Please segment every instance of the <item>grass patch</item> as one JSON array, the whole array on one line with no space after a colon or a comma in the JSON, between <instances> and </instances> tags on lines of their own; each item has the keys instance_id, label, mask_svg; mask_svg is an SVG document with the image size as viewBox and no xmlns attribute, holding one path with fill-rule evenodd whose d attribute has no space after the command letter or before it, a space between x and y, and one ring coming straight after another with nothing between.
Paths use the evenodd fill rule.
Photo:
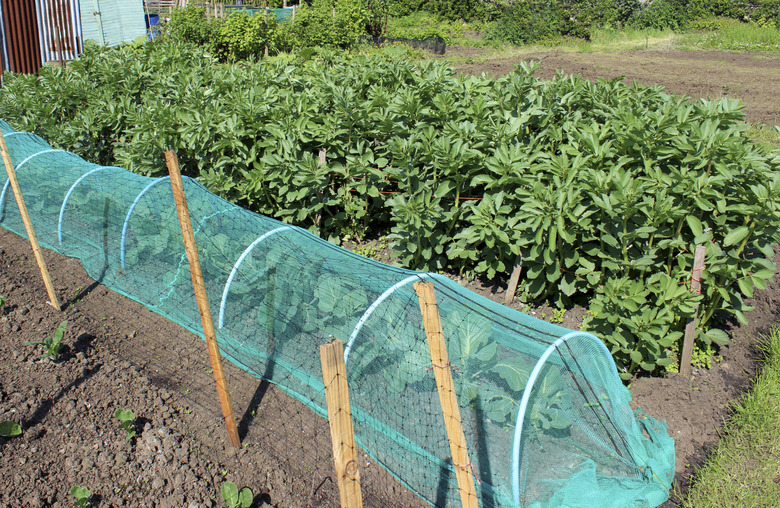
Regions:
<instances>
[{"instance_id":1,"label":"grass patch","mask_svg":"<svg viewBox=\"0 0 780 508\"><path fill-rule=\"evenodd\" d=\"M777 127L764 125L758 125L752 124L745 134L758 144L763 146L770 151L780 149L780 131Z\"/></svg>"},{"instance_id":2,"label":"grass patch","mask_svg":"<svg viewBox=\"0 0 780 508\"><path fill-rule=\"evenodd\" d=\"M584 41L576 45L577 52L590 52L663 49L674 49L680 36L670 30L636 29L630 27L622 30L610 29L599 29L594 31L589 42Z\"/></svg>"},{"instance_id":3,"label":"grass patch","mask_svg":"<svg viewBox=\"0 0 780 508\"><path fill-rule=\"evenodd\" d=\"M716 30L703 32L694 32L686 34L682 39L683 45L698 48L737 51L759 52L780 53L780 30L772 25L761 26L751 23L732 22L720 24Z\"/></svg>"},{"instance_id":4,"label":"grass patch","mask_svg":"<svg viewBox=\"0 0 780 508\"><path fill-rule=\"evenodd\" d=\"M706 506L731 507L760 506L776 506L780 496L780 328L774 328L762 343L766 357L764 366L753 387L733 408L733 416L727 424L722 439L705 464L697 473L692 486L684 502L684 506L692 508Z\"/></svg>"}]
</instances>

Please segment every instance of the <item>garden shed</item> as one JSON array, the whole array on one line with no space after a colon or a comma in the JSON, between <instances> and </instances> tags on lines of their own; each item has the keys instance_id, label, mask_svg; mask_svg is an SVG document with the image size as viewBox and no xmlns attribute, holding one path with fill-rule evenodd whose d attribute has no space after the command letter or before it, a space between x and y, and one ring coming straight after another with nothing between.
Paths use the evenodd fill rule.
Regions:
<instances>
[{"instance_id":1,"label":"garden shed","mask_svg":"<svg viewBox=\"0 0 780 508\"><path fill-rule=\"evenodd\" d=\"M64 62L76 58L83 48L83 40L93 40L103 45L112 46L135 39L146 34L143 0L0 0L0 59L2 70L23 73L35 73L46 62Z\"/></svg>"},{"instance_id":2,"label":"garden shed","mask_svg":"<svg viewBox=\"0 0 780 508\"><path fill-rule=\"evenodd\" d=\"M93 40L102 45L112 46L125 42L131 41L146 34L146 27L144 19L143 0L81 0L81 7L80 12L81 16L82 32L84 40Z\"/></svg>"}]
</instances>

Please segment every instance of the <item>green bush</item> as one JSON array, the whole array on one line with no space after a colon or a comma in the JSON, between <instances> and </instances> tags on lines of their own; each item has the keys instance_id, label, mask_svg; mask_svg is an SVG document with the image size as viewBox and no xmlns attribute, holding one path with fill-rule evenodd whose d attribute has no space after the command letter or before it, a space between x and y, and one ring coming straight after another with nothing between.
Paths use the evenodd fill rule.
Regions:
<instances>
[{"instance_id":1,"label":"green bush","mask_svg":"<svg viewBox=\"0 0 780 508\"><path fill-rule=\"evenodd\" d=\"M495 19L501 14L500 2L488 0L389 0L389 11L392 16L401 17L421 12L436 14L451 21L483 22Z\"/></svg>"},{"instance_id":2,"label":"green bush","mask_svg":"<svg viewBox=\"0 0 780 508\"><path fill-rule=\"evenodd\" d=\"M675 30L682 29L701 29L703 23L700 19L715 18L728 18L742 22L756 22L760 24L771 22L774 26L780 18L780 0L656 0L652 2L646 2L630 21L633 25L640 28L654 28L658 29L671 28Z\"/></svg>"},{"instance_id":3,"label":"green bush","mask_svg":"<svg viewBox=\"0 0 780 508\"><path fill-rule=\"evenodd\" d=\"M389 18L390 0L364 0L366 12L366 32L373 37L379 37L385 34Z\"/></svg>"},{"instance_id":4,"label":"green bush","mask_svg":"<svg viewBox=\"0 0 780 508\"><path fill-rule=\"evenodd\" d=\"M518 45L551 40L562 36L564 31L564 12L556 3L543 0L529 0L522 2L518 2L499 19L486 33L486 38L503 41Z\"/></svg>"},{"instance_id":5,"label":"green bush","mask_svg":"<svg viewBox=\"0 0 780 508\"><path fill-rule=\"evenodd\" d=\"M683 28L689 18L687 11L687 0L659 0L652 2L646 2L640 10L636 11L630 23L637 28L649 29L657 29L659 30L669 28L675 30ZM698 16L693 15L694 18Z\"/></svg>"},{"instance_id":6,"label":"green bush","mask_svg":"<svg viewBox=\"0 0 780 508\"><path fill-rule=\"evenodd\" d=\"M686 27L686 31L716 31L725 29L731 27L740 23L740 22L730 18L714 17L702 17L689 21Z\"/></svg>"},{"instance_id":7,"label":"green bush","mask_svg":"<svg viewBox=\"0 0 780 508\"><path fill-rule=\"evenodd\" d=\"M211 39L211 34L213 27L206 16L205 8L192 5L186 7L174 9L171 15L170 20L165 26L165 34L178 41L204 45L208 43Z\"/></svg>"},{"instance_id":8,"label":"green bush","mask_svg":"<svg viewBox=\"0 0 780 508\"><path fill-rule=\"evenodd\" d=\"M571 37L589 40L593 29L600 27L619 27L626 26L641 7L640 0L529 0L515 3L511 8L507 9L494 25L487 32L487 38L518 44L557 41L562 38Z\"/></svg>"},{"instance_id":9,"label":"green bush","mask_svg":"<svg viewBox=\"0 0 780 508\"><path fill-rule=\"evenodd\" d=\"M279 25L286 25L280 30L276 40L279 49L286 51L307 47L335 47L347 49L356 43L359 37L365 32L368 19L368 12L361 2L355 2L347 0L336 0L335 2L325 0L318 2L314 2L310 8L304 3L299 8L294 21L287 21Z\"/></svg>"},{"instance_id":10,"label":"green bush","mask_svg":"<svg viewBox=\"0 0 780 508\"><path fill-rule=\"evenodd\" d=\"M460 37L463 31L463 27L462 23L452 22L442 18L434 14L423 12L419 12L414 14L398 18L393 18L389 20L386 35L392 37L410 39L425 39L431 37L441 37L448 45L454 37Z\"/></svg>"},{"instance_id":11,"label":"green bush","mask_svg":"<svg viewBox=\"0 0 780 508\"><path fill-rule=\"evenodd\" d=\"M425 0L389 0L389 14L395 17L401 17L425 11L425 7L428 2Z\"/></svg>"},{"instance_id":12,"label":"green bush","mask_svg":"<svg viewBox=\"0 0 780 508\"><path fill-rule=\"evenodd\" d=\"M267 49L273 53L274 32L276 25L276 20L274 16L269 16L258 13L251 15L244 11L237 11L215 24L209 44L215 55L222 61L246 60L253 57L261 58Z\"/></svg>"},{"instance_id":13,"label":"green bush","mask_svg":"<svg viewBox=\"0 0 780 508\"><path fill-rule=\"evenodd\" d=\"M715 22L702 21L717 18L727 18L742 22L750 22L762 27L780 27L780 0L733 1L729 0L657 0L645 2L638 0L526 0L510 5L487 32L487 38L518 44L555 41L568 37L589 39L594 28L619 28L629 26L641 29L671 30L706 29L708 24L719 24ZM428 4L426 9L432 12L437 10Z\"/></svg>"}]
</instances>

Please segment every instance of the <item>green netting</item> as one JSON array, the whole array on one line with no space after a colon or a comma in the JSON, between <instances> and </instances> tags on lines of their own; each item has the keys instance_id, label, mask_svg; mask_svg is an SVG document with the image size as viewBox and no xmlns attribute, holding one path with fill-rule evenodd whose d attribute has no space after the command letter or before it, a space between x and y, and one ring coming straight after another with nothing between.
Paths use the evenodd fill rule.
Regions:
<instances>
[{"instance_id":1,"label":"green netting","mask_svg":"<svg viewBox=\"0 0 780 508\"><path fill-rule=\"evenodd\" d=\"M326 410L318 347L333 336L344 341L357 443L380 464L421 497L438 506L455 506L460 503L454 467L450 454L413 281L428 280L434 283L481 506L655 506L666 500L674 471L673 443L662 424L629 408L630 393L621 383L606 347L591 335L558 327L492 302L439 275L411 271L369 260L322 240L304 230L249 212L212 194L194 180L185 178L184 184L213 315L217 317L218 339L224 356L250 373L271 381L324 417ZM169 179L149 179L119 168L97 166L67 152L55 150L36 135L14 132L7 124L0 122L40 242L49 248L80 259L91 277L200 335L200 317L193 292ZM24 236L21 218L3 172L0 200L0 225Z\"/></svg>"},{"instance_id":2,"label":"green netting","mask_svg":"<svg viewBox=\"0 0 780 508\"><path fill-rule=\"evenodd\" d=\"M278 23L291 18L293 15L294 8L290 7L284 8L274 8L254 7L238 5L225 6L225 10L229 13L243 11L251 15L260 14L273 15Z\"/></svg>"}]
</instances>

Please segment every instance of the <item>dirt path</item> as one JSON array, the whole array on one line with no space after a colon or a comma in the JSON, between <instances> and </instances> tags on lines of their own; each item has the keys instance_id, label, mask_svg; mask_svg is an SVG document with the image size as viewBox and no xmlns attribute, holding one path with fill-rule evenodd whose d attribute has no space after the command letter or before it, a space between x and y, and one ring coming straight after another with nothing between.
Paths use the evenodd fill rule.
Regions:
<instances>
[{"instance_id":1,"label":"dirt path","mask_svg":"<svg viewBox=\"0 0 780 508\"><path fill-rule=\"evenodd\" d=\"M644 50L624 51L609 53L578 53L557 51L553 48L544 51L523 53L519 57L498 59L482 62L480 57L485 54L485 50L463 47L452 47L447 49L447 56L471 57L478 62L455 65L457 69L465 73L478 74L484 72L498 75L511 72L521 60L543 60L536 76L541 78L552 77L559 71L569 74L578 74L589 80L625 76L625 82L630 84L634 80L645 85L662 85L671 93L688 95L694 98L718 98L726 96L741 99L745 105L746 121L753 123L761 123L769 125L780 125L780 57L757 54L734 53L717 51Z\"/></svg>"}]
</instances>

